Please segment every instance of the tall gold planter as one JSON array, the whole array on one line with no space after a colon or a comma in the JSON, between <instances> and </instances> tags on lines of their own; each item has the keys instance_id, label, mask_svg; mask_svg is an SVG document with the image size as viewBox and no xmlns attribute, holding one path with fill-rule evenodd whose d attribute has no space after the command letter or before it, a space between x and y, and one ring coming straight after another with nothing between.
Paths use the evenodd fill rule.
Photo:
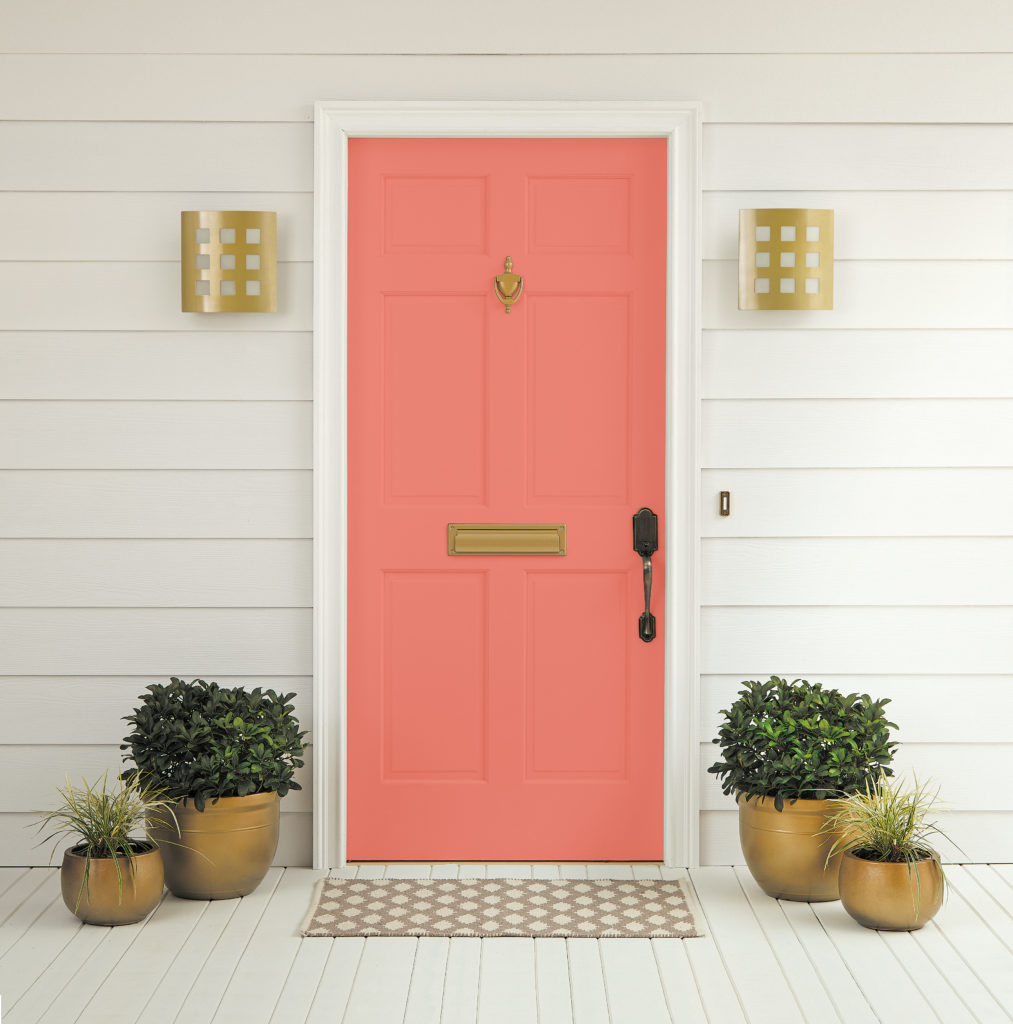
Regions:
<instances>
[{"instance_id":1,"label":"tall gold planter","mask_svg":"<svg viewBox=\"0 0 1013 1024\"><path fill-rule=\"evenodd\" d=\"M937 913L942 903L944 883L941 865L933 860L919 861L910 872L906 863L887 863L870 861L857 857L850 851L843 856L839 878L841 901L849 915L866 928L896 931L910 931L919 929Z\"/></svg>"},{"instance_id":2,"label":"tall gold planter","mask_svg":"<svg viewBox=\"0 0 1013 1024\"><path fill-rule=\"evenodd\" d=\"M831 901L839 898L838 884L841 856L836 854L825 868L827 855L835 837L817 834L835 808L834 801L801 799L794 802L785 801L782 812L775 811L773 798L741 796L738 801L740 842L746 862L754 878L768 896L781 899L815 902Z\"/></svg>"},{"instance_id":3,"label":"tall gold planter","mask_svg":"<svg viewBox=\"0 0 1013 1024\"><path fill-rule=\"evenodd\" d=\"M89 883L82 894L81 890L87 858L69 848L64 854L61 870L61 892L67 908L86 924L109 926L131 924L141 921L158 905L163 893L163 861L158 848L134 854L132 866L124 856L112 858L92 858L89 873Z\"/></svg>"},{"instance_id":4,"label":"tall gold planter","mask_svg":"<svg viewBox=\"0 0 1013 1024\"><path fill-rule=\"evenodd\" d=\"M204 811L197 811L191 799L173 807L180 830L180 835L164 830L151 830L152 837L160 842L165 866L165 883L175 896L188 899L227 899L247 895L261 883L272 862L278 846L280 826L280 798L275 791L240 797L222 797L215 803L208 801Z\"/></svg>"}]
</instances>

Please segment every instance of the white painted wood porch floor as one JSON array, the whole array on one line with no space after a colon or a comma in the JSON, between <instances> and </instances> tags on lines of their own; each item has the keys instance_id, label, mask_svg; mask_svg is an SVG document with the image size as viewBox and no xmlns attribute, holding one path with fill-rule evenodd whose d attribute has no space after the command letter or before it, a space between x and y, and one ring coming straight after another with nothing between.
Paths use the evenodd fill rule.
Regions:
<instances>
[{"instance_id":1,"label":"white painted wood porch floor","mask_svg":"<svg viewBox=\"0 0 1013 1024\"><path fill-rule=\"evenodd\" d=\"M266 1024L473 1024L734 1024L738 1022L853 1024L870 1021L955 1024L1013 1020L1013 865L949 867L950 896L936 920L917 933L878 933L859 928L838 904L779 903L762 896L745 869L710 867L688 872L704 916L707 938L685 940L465 938L302 939L296 934L319 874L306 869L273 869L256 893L244 899L204 903L167 897L142 924L111 929L81 926L62 905L56 869L0 869L0 989L3 1024L98 1022ZM660 869L650 865L438 865L354 866L342 874L461 877L657 877ZM687 872L675 869L664 877L685 877Z\"/></svg>"}]
</instances>

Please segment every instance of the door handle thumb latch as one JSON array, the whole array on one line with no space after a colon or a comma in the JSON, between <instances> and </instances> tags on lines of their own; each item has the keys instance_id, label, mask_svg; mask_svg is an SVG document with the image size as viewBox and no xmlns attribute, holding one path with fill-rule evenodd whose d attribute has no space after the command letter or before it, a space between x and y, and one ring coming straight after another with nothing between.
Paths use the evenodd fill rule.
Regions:
<instances>
[{"instance_id":1,"label":"door handle thumb latch","mask_svg":"<svg viewBox=\"0 0 1013 1024\"><path fill-rule=\"evenodd\" d=\"M524 282L523 277L512 272L513 268L512 258L507 256L504 263L505 271L494 278L495 293L500 302L504 304L506 313L510 314L512 305L521 297Z\"/></svg>"},{"instance_id":2,"label":"door handle thumb latch","mask_svg":"<svg viewBox=\"0 0 1013 1024\"><path fill-rule=\"evenodd\" d=\"M644 586L644 611L639 618L639 638L646 643L652 641L656 635L656 619L650 610L653 569L651 556L658 550L658 516L647 507L642 507L633 517L633 549L642 557Z\"/></svg>"}]
</instances>

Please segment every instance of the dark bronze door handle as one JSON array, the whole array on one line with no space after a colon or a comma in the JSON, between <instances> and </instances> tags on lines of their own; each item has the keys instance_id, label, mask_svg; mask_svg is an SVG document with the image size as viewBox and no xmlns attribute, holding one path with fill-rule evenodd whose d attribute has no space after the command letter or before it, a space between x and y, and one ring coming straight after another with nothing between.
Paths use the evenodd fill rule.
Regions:
<instances>
[{"instance_id":1,"label":"dark bronze door handle","mask_svg":"<svg viewBox=\"0 0 1013 1024\"><path fill-rule=\"evenodd\" d=\"M650 609L653 571L651 556L658 550L658 516L646 507L642 507L633 517L633 549L642 557L643 569L645 608L639 619L639 638L645 642L651 642L656 637L656 620Z\"/></svg>"}]
</instances>

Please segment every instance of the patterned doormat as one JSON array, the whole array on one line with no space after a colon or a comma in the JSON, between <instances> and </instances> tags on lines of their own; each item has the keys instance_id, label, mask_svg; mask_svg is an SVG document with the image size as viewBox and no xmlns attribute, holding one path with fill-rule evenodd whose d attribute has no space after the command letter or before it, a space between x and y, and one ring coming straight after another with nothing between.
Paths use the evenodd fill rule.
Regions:
<instances>
[{"instance_id":1,"label":"patterned doormat","mask_svg":"<svg viewBox=\"0 0 1013 1024\"><path fill-rule=\"evenodd\" d=\"M407 879L389 878L364 880L327 878L317 884L312 907L303 924L303 936L440 936L609 937L688 938L702 935L682 881L643 880L445 879Z\"/></svg>"}]
</instances>

